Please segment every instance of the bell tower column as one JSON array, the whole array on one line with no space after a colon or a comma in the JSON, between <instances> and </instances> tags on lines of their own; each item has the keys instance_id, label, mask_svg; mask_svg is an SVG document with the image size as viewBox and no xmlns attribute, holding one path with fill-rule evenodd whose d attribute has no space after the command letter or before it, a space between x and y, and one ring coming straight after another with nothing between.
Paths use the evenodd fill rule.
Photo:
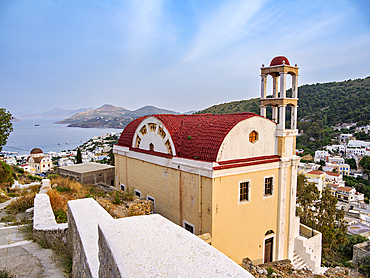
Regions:
<instances>
[{"instance_id":1,"label":"bell tower column","mask_svg":"<svg viewBox=\"0 0 370 278\"><path fill-rule=\"evenodd\" d=\"M266 118L265 107L269 105L273 106L272 113L272 120L277 122L276 129L276 144L277 148L276 153L280 157L279 174L277 180L278 195L276 244L275 255L275 260L292 259L294 247L294 239L298 234L298 221L295 215L296 201L295 197L297 182L297 166L300 160L295 155L296 136L298 135L297 124L298 86L298 69L297 65L291 66L287 58L279 55L272 60L269 67L262 66L261 71L261 76L264 76L261 92L261 115ZM272 98L266 98L266 76L272 75L273 85ZM288 74L292 76L292 97L287 97L286 91L287 87L286 80ZM285 126L286 118L286 109L288 105L291 107L291 123L289 127Z\"/></svg>"}]
</instances>

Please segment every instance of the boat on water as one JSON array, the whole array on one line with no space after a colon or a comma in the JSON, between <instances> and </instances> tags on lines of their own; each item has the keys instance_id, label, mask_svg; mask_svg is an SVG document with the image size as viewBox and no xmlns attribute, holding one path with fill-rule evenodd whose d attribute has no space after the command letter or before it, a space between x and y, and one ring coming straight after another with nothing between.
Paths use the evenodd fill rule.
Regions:
<instances>
[{"instance_id":1,"label":"boat on water","mask_svg":"<svg viewBox=\"0 0 370 278\"><path fill-rule=\"evenodd\" d=\"M69 144L69 142L66 142L66 144Z\"/></svg>"},{"instance_id":2,"label":"boat on water","mask_svg":"<svg viewBox=\"0 0 370 278\"><path fill-rule=\"evenodd\" d=\"M35 126L40 126L40 124L35 124Z\"/></svg>"},{"instance_id":3,"label":"boat on water","mask_svg":"<svg viewBox=\"0 0 370 278\"><path fill-rule=\"evenodd\" d=\"M61 143L58 143L58 145L61 145Z\"/></svg>"}]
</instances>

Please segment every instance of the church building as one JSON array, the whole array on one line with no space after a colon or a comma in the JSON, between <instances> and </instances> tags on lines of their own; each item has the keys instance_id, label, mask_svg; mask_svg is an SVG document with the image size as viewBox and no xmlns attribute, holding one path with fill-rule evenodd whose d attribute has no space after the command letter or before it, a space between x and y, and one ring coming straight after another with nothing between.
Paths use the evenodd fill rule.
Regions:
<instances>
[{"instance_id":1,"label":"church building","mask_svg":"<svg viewBox=\"0 0 370 278\"><path fill-rule=\"evenodd\" d=\"M300 159L295 154L295 145L297 133L298 69L297 65L291 66L287 58L280 56L273 59L268 67L261 66L261 110L259 115L253 113L176 115L161 114L141 117L132 121L122 132L118 145L114 146L116 173L116 186L123 190L134 189L137 196L154 201L156 212L197 235L207 233L211 234L211 245L240 264L247 257L257 264L279 260L300 258L314 273L318 271L321 261L321 234L315 231L309 234L295 215L296 203L297 169ZM286 97L287 76L292 78L292 94ZM267 97L267 80L272 77L272 97ZM286 126L286 107L290 106L290 127ZM272 119L266 118L266 106L272 106Z\"/></svg>"},{"instance_id":2,"label":"church building","mask_svg":"<svg viewBox=\"0 0 370 278\"><path fill-rule=\"evenodd\" d=\"M27 159L27 163L30 167L30 171L33 172L39 173L47 171L51 169L53 169L53 163L50 157L44 156L44 155L43 151L39 148L35 148L31 150L30 154Z\"/></svg>"}]
</instances>

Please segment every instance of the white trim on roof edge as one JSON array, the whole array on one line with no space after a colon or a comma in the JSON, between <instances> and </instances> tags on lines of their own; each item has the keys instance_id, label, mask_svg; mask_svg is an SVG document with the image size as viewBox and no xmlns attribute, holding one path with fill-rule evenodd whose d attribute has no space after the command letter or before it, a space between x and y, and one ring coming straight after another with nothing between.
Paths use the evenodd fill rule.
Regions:
<instances>
[{"instance_id":1,"label":"white trim on roof edge","mask_svg":"<svg viewBox=\"0 0 370 278\"><path fill-rule=\"evenodd\" d=\"M133 151L126 147L122 146L114 145L113 149L113 153L116 154L144 161L165 167L182 170L182 171L207 177L212 178L213 172L212 167L218 165L211 162L199 161L185 158L177 157L168 158L149 154Z\"/></svg>"}]
</instances>

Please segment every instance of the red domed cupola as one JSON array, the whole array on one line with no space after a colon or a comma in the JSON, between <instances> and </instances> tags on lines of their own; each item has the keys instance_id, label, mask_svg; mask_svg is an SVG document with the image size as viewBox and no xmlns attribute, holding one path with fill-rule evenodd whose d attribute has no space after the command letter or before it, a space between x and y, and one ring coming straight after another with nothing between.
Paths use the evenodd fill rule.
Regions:
<instances>
[{"instance_id":1,"label":"red domed cupola","mask_svg":"<svg viewBox=\"0 0 370 278\"><path fill-rule=\"evenodd\" d=\"M274 58L273 58L270 64L270 66L286 65L290 65L289 61L286 57L282 56L278 56Z\"/></svg>"}]
</instances>

